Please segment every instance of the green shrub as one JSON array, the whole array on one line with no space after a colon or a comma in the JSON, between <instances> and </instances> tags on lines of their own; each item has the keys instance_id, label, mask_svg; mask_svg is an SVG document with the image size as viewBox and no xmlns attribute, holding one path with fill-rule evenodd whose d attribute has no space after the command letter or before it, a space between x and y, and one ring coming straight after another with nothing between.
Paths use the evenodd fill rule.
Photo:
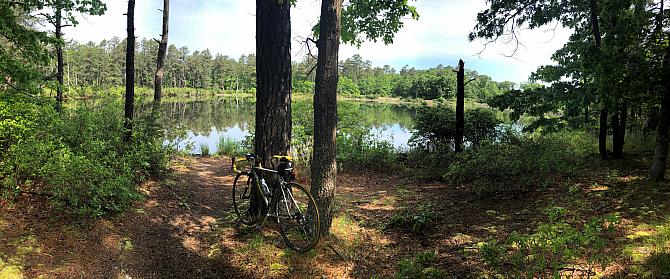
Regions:
<instances>
[{"instance_id":1,"label":"green shrub","mask_svg":"<svg viewBox=\"0 0 670 279\"><path fill-rule=\"evenodd\" d=\"M558 210L551 214L548 223L540 224L533 234L523 234L514 232L500 241L493 240L480 244L480 256L495 272L502 274L507 274L511 278L539 278L560 277L562 270L566 267L586 261L585 272L591 273L595 265L603 266L608 263L609 259L605 253L606 246L609 240L615 237L614 224L618 223L618 218L611 216L593 218L581 227L565 221L565 216Z\"/></svg>"},{"instance_id":2,"label":"green shrub","mask_svg":"<svg viewBox=\"0 0 670 279\"><path fill-rule=\"evenodd\" d=\"M433 107L423 106L418 111L414 129L416 130L411 139L411 143L414 147L424 149L431 151L443 147L452 147L456 136L456 115L454 110L446 104L442 103ZM499 141L499 136L498 126L502 123L491 109L475 108L464 112L464 124L463 139L466 144L472 147L477 147L484 141Z\"/></svg>"},{"instance_id":3,"label":"green shrub","mask_svg":"<svg viewBox=\"0 0 670 279\"><path fill-rule=\"evenodd\" d=\"M471 143L475 147L480 145L484 140L498 140L499 134L497 127L503 122L496 116L495 112L489 109L476 108L474 109L465 111L464 116L465 120L464 127L464 141Z\"/></svg>"},{"instance_id":4,"label":"green shrub","mask_svg":"<svg viewBox=\"0 0 670 279\"><path fill-rule=\"evenodd\" d=\"M199 145L200 151L200 155L204 157L209 157L211 155L210 152L209 145L207 143L203 143Z\"/></svg>"},{"instance_id":5,"label":"green shrub","mask_svg":"<svg viewBox=\"0 0 670 279\"><path fill-rule=\"evenodd\" d=\"M367 129L362 128L354 130L352 129L347 132L338 133L337 138L337 155L338 169L347 169L362 168L376 170L383 170L394 169L397 165L397 152L392 144L387 141L381 140L370 133Z\"/></svg>"},{"instance_id":6,"label":"green shrub","mask_svg":"<svg viewBox=\"0 0 670 279\"><path fill-rule=\"evenodd\" d=\"M15 144L11 145L0 162L0 174L3 197L10 197L19 193L33 193L48 196L51 202L69 212L86 215L98 216L111 212L118 212L130 206L131 202L142 197L135 187L136 183L145 180L148 176L166 170L171 148L162 144L162 132L149 119L139 119L133 122L133 136L130 143L123 142L122 138L124 121L120 103L107 102L93 108L82 106L72 110L66 110L60 115L41 115L40 121L49 124L34 128L31 134L25 136Z\"/></svg>"},{"instance_id":7,"label":"green shrub","mask_svg":"<svg viewBox=\"0 0 670 279\"><path fill-rule=\"evenodd\" d=\"M239 142L231 138L225 137L221 137L217 145L217 154L220 155L235 156L243 154L245 151L245 149L242 142Z\"/></svg>"},{"instance_id":8,"label":"green shrub","mask_svg":"<svg viewBox=\"0 0 670 279\"><path fill-rule=\"evenodd\" d=\"M423 233L429 228L433 227L435 221L437 220L438 216L433 210L431 204L422 204L416 209L405 209L393 215L386 227L389 228L400 228L411 232L415 234L419 234Z\"/></svg>"},{"instance_id":9,"label":"green shrub","mask_svg":"<svg viewBox=\"0 0 670 279\"><path fill-rule=\"evenodd\" d=\"M446 272L433 266L436 261L436 255L432 252L424 252L417 254L413 259L405 259L399 262L398 265L399 271L395 274L395 278L402 279L431 279L446 278Z\"/></svg>"},{"instance_id":10,"label":"green shrub","mask_svg":"<svg viewBox=\"0 0 670 279\"><path fill-rule=\"evenodd\" d=\"M46 125L45 120L55 115L55 111L50 107L39 101L31 100L23 96L0 93L0 161L2 161L3 156L12 145L32 134L37 127L43 127Z\"/></svg>"},{"instance_id":11,"label":"green shrub","mask_svg":"<svg viewBox=\"0 0 670 279\"><path fill-rule=\"evenodd\" d=\"M581 168L585 156L594 150L593 141L590 135L584 132L561 132L540 136L532 135L525 138L516 139L516 143L499 142L501 143L484 142L479 148L466 150L460 154L456 155L454 161L450 164L444 173L444 178L449 181L457 183L472 183L478 194L483 195L504 192L524 190L532 190L543 183L548 176L567 175L573 174Z\"/></svg>"}]
</instances>

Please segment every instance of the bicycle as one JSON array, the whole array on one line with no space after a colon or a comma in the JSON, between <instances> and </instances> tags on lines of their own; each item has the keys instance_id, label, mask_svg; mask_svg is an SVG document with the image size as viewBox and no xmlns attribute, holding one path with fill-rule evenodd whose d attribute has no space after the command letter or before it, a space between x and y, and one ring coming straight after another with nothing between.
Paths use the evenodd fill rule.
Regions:
<instances>
[{"instance_id":1,"label":"bicycle","mask_svg":"<svg viewBox=\"0 0 670 279\"><path fill-rule=\"evenodd\" d=\"M257 156L253 154L247 154L242 158L233 158L231 167L237 174L234 180L232 193L234 209L241 223L248 225L254 225L262 219L261 227L269 216L275 219L282 237L287 246L299 252L305 252L311 249L318 243L320 235L319 221L319 213L314 199L305 187L292 181L295 177L293 173L292 157L276 155L272 157L280 162L276 170L263 168L258 160ZM247 163L246 170L238 170L237 165L241 163ZM269 174L270 186L265 179L263 173Z\"/></svg>"}]
</instances>

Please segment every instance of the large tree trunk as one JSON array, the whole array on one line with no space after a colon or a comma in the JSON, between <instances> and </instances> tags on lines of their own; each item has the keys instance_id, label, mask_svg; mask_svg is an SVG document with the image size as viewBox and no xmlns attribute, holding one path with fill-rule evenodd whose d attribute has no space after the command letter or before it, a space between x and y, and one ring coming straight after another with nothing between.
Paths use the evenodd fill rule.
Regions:
<instances>
[{"instance_id":1,"label":"large tree trunk","mask_svg":"<svg viewBox=\"0 0 670 279\"><path fill-rule=\"evenodd\" d=\"M126 81L125 88L126 86L125 99L125 129L124 142L130 142L132 135L132 120L134 112L134 94L135 72L135 66L134 64L135 56L134 16L135 0L128 0L127 23L127 37L126 60Z\"/></svg>"},{"instance_id":2,"label":"large tree trunk","mask_svg":"<svg viewBox=\"0 0 670 279\"><path fill-rule=\"evenodd\" d=\"M161 40L159 43L158 55L157 60L157 68L155 73L154 96L153 106L152 111L155 116L159 111L162 94L162 88L164 72L165 61L167 52L168 42L168 35L169 13L169 0L164 0L163 7L163 12L162 29Z\"/></svg>"},{"instance_id":3,"label":"large tree trunk","mask_svg":"<svg viewBox=\"0 0 670 279\"><path fill-rule=\"evenodd\" d=\"M664 58L662 70L663 71L662 78L664 84L664 95L662 96L662 100L660 112L660 118L657 129L656 143L655 152L650 173L650 178L654 181L660 181L664 180L667 164L668 152L670 141L670 44L666 48L666 53Z\"/></svg>"},{"instance_id":4,"label":"large tree trunk","mask_svg":"<svg viewBox=\"0 0 670 279\"><path fill-rule=\"evenodd\" d=\"M264 166L268 166L273 155L288 154L290 150L290 144L292 123L291 114L291 57L290 1L257 0L256 23L256 66L257 80L254 146L255 152L260 158Z\"/></svg>"},{"instance_id":5,"label":"large tree trunk","mask_svg":"<svg viewBox=\"0 0 670 279\"><path fill-rule=\"evenodd\" d=\"M64 70L63 46L60 40L62 39L62 12L61 5L60 1L57 1L56 9L55 14L56 19L55 28L55 34L57 41L57 50L56 48L57 56L57 71L56 75L58 86L57 85L56 102L56 108L59 112L62 110L63 100Z\"/></svg>"},{"instance_id":6,"label":"large tree trunk","mask_svg":"<svg viewBox=\"0 0 670 279\"><path fill-rule=\"evenodd\" d=\"M600 99L601 106L599 122L599 138L598 142L600 154L603 159L608 159L607 148L607 129L608 131L607 122L608 114L606 96L604 91L600 90ZM598 16L598 11L597 4L596 0L590 0L590 9L591 25L595 43L596 48L600 48L601 44L601 35L599 27Z\"/></svg>"},{"instance_id":7,"label":"large tree trunk","mask_svg":"<svg viewBox=\"0 0 670 279\"><path fill-rule=\"evenodd\" d=\"M459 60L457 75L457 82L456 105L456 133L454 143L456 153L457 152L461 152L463 147L464 127L464 89L465 85L464 76L464 64L463 60Z\"/></svg>"},{"instance_id":8,"label":"large tree trunk","mask_svg":"<svg viewBox=\"0 0 670 279\"><path fill-rule=\"evenodd\" d=\"M332 219L332 204L336 189L337 176L336 149L337 99L338 69L338 58L340 39L340 24L342 0L322 0L318 46L318 53L315 86L314 103L314 137L313 154L311 162L311 192L315 199L320 212L321 228L322 235L329 235Z\"/></svg>"}]
</instances>

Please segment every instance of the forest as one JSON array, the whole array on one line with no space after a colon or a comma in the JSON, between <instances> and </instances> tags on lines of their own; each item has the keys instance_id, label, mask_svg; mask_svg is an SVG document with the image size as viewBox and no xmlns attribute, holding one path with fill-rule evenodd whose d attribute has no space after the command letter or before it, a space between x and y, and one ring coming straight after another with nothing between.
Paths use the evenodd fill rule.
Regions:
<instances>
[{"instance_id":1,"label":"forest","mask_svg":"<svg viewBox=\"0 0 670 279\"><path fill-rule=\"evenodd\" d=\"M295 40L295 25L308 1L256 0L253 14L242 12L234 5L224 7L254 18L254 47L240 55L217 53L217 44L199 50L189 44L180 47L184 16L202 16L177 1L154 1L162 20L151 23L161 29L158 38L141 37L148 17L140 1L123 1L123 22L114 23L126 36L86 42L68 37L92 18L103 18L118 11L118 3L102 0L4 0L0 2L0 190L0 278L610 278L670 278L670 186L667 173L670 142L670 0L481 0L471 26L429 26L435 13L464 13L467 1L453 0L320 0L309 36ZM458 41L472 49L503 44L512 60L525 54L524 31L564 29L570 35L551 56L552 63L538 66L525 82L495 80L490 68L471 68L477 58L468 52L446 66L438 62L395 67L358 54L343 55L350 45L362 51L370 44L388 48L402 43L406 29L416 33L416 25L429 31L431 39L438 40L439 28L464 29ZM445 1L464 11L430 10ZM403 50L384 54L403 56ZM205 8L221 8L206 2Z\"/></svg>"},{"instance_id":2,"label":"forest","mask_svg":"<svg viewBox=\"0 0 670 279\"><path fill-rule=\"evenodd\" d=\"M341 71L338 83L338 94L346 96L367 96L371 97L388 96L428 100L454 97L456 88L456 76L452 74L453 66L436 65L432 68L420 70L413 67L405 66L398 71L389 65L373 66L371 62L356 54L339 62ZM187 89L175 92L189 92L201 89L208 92L224 92L229 91L256 92L256 58L254 54L243 55L236 59L225 55L213 54L207 49L190 52L188 48L168 45L164 73L165 87ZM121 94L119 88L125 84L124 63L127 41L115 37L97 44L92 42L81 44L75 41L68 43L63 50L67 66L64 75L64 82L75 95ZM158 47L154 41L143 38L135 44L135 87L153 87ZM479 75L476 71L467 69L466 74L469 79L476 79L466 87L467 96L482 102L489 97L513 89L515 84L509 81L497 82L485 75ZM294 93L311 93L314 89L315 72L310 70L316 65L316 60L308 55L298 62L292 61L292 89ZM51 63L50 71L55 73L57 64Z\"/></svg>"}]
</instances>

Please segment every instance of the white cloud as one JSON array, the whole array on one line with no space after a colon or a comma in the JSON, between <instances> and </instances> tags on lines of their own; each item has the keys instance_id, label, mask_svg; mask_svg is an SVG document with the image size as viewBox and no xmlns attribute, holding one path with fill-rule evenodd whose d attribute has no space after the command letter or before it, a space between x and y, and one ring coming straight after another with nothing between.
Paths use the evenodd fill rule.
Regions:
<instances>
[{"instance_id":1,"label":"white cloud","mask_svg":"<svg viewBox=\"0 0 670 279\"><path fill-rule=\"evenodd\" d=\"M421 67L432 66L442 63L454 65L457 58L463 58L466 62L476 60L478 65L509 65L509 71L503 75L517 81L522 81L540 65L551 63L550 56L567 41L570 31L558 27L555 33L542 30L523 30L520 39L525 44L518 49L514 58L504 57L512 52L515 46L500 42L488 45L485 51L477 55L485 47L482 41L468 42L467 36L474 26L477 13L486 8L486 0L419 0L414 2L421 16L418 21L407 19L404 28L399 31L392 45L387 46L382 43L365 43L360 49L345 45L341 45L340 58L344 60L357 52L377 65L389 64L396 66L407 61L415 61L445 57L431 65L414 65ZM209 48L212 52L216 52L234 57L255 52L255 1L247 0L194 1L172 0L169 42L179 46L186 45L192 50ZM107 14L101 17L87 16L76 29L69 29L65 37L76 39L81 42L102 40L114 36L125 37L125 13L127 5L125 0L107 1L108 9ZM297 6L292 9L293 56L298 60L306 53L298 39L311 35L311 28L318 20L320 9L320 0L299 0ZM137 2L136 13L136 33L138 37L156 38L160 32L161 14L156 10L162 7L162 0L142 0ZM498 72L486 73L495 77ZM449 59L455 60L450 62L442 62Z\"/></svg>"},{"instance_id":2,"label":"white cloud","mask_svg":"<svg viewBox=\"0 0 670 279\"><path fill-rule=\"evenodd\" d=\"M72 39L82 42L92 41L96 42L116 36L122 38L126 37L126 16L124 15L127 11L127 1L121 0L114 0L110 1L105 1L107 8L106 12L103 16L77 15L79 25L73 28L68 28L64 30L65 38ZM149 1L145 0L136 1L136 7L135 11L136 15L136 36L141 37L148 36L147 24L142 20L145 16L156 10L151 8L152 2L156 2L156 0Z\"/></svg>"}]
</instances>

